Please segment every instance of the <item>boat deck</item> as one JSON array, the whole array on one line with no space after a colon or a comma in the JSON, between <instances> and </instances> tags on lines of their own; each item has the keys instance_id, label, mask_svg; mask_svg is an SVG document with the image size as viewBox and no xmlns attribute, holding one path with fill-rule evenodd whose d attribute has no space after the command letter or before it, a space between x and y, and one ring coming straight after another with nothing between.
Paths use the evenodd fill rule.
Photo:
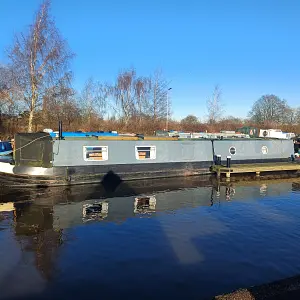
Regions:
<instances>
[{"instance_id":1,"label":"boat deck","mask_svg":"<svg viewBox=\"0 0 300 300\"><path fill-rule=\"evenodd\" d=\"M285 163L267 163L247 164L243 164L231 165L230 169L225 166L214 166L213 171L218 175L216 176L220 177L224 175L227 177L225 178L230 178L231 174L240 174L255 173L258 178L262 172L280 172L284 171L291 172L299 172L300 170L300 163L298 162L287 162Z\"/></svg>"}]
</instances>

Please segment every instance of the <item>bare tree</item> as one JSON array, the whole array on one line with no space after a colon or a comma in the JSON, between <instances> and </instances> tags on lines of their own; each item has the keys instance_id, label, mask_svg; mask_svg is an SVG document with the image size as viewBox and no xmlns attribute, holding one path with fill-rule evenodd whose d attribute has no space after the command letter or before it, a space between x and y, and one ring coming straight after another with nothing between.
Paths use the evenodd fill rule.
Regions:
<instances>
[{"instance_id":1,"label":"bare tree","mask_svg":"<svg viewBox=\"0 0 300 300\"><path fill-rule=\"evenodd\" d=\"M222 92L219 85L214 86L214 90L211 97L207 100L208 119L208 123L211 124L213 124L217 122L221 119L222 116L224 111L221 99Z\"/></svg>"},{"instance_id":2,"label":"bare tree","mask_svg":"<svg viewBox=\"0 0 300 300\"><path fill-rule=\"evenodd\" d=\"M9 66L0 66L0 114L14 115L18 115L24 108L20 100L22 96L21 90L15 80L13 69Z\"/></svg>"},{"instance_id":3,"label":"bare tree","mask_svg":"<svg viewBox=\"0 0 300 300\"><path fill-rule=\"evenodd\" d=\"M232 116L225 116L227 117L223 117L219 122L220 128L222 130L236 130L239 128L243 127L244 121L243 119Z\"/></svg>"},{"instance_id":4,"label":"bare tree","mask_svg":"<svg viewBox=\"0 0 300 300\"><path fill-rule=\"evenodd\" d=\"M124 122L126 126L130 119L134 114L135 110L135 94L136 96L135 85L136 72L133 68L129 70L126 70L119 73L117 77L116 83L112 89L115 101L114 110Z\"/></svg>"},{"instance_id":5,"label":"bare tree","mask_svg":"<svg viewBox=\"0 0 300 300\"><path fill-rule=\"evenodd\" d=\"M9 56L14 70L17 75L18 85L22 88L24 99L29 108L28 132L31 132L35 110L41 103L46 90L51 86L55 86L56 84L68 69L69 62L73 55L68 48L67 42L62 38L57 28L53 19L50 14L50 0L45 0L40 7L36 14L33 24L29 26L29 31L15 36L14 44L9 51Z\"/></svg>"},{"instance_id":6,"label":"bare tree","mask_svg":"<svg viewBox=\"0 0 300 300\"><path fill-rule=\"evenodd\" d=\"M78 107L76 107L75 95L75 91L70 85L70 74L67 74L59 80L55 86L52 86L46 90L42 100L43 103L42 108L42 117L44 125L50 125L50 127L55 126L58 122L60 120L64 122L66 121L69 126L73 120L74 122L75 115L75 111L77 111L77 117L78 115ZM74 118L71 116L74 115ZM52 123L55 122L55 124Z\"/></svg>"},{"instance_id":7,"label":"bare tree","mask_svg":"<svg viewBox=\"0 0 300 300\"><path fill-rule=\"evenodd\" d=\"M201 124L199 119L195 116L193 115L188 115L180 121L181 129L187 131L197 131L206 130L206 128L204 128L203 124Z\"/></svg>"},{"instance_id":8,"label":"bare tree","mask_svg":"<svg viewBox=\"0 0 300 300\"><path fill-rule=\"evenodd\" d=\"M295 109L295 123L300 124L300 107L299 107Z\"/></svg>"},{"instance_id":9,"label":"bare tree","mask_svg":"<svg viewBox=\"0 0 300 300\"><path fill-rule=\"evenodd\" d=\"M79 104L81 108L83 118L89 125L90 128L93 117L101 118L99 119L104 119L105 114L107 109L107 105L109 93L109 88L105 85L95 81L91 77L85 84L79 98Z\"/></svg>"},{"instance_id":10,"label":"bare tree","mask_svg":"<svg viewBox=\"0 0 300 300\"><path fill-rule=\"evenodd\" d=\"M140 128L143 122L149 122L150 119L155 122L163 119L167 116L167 110L169 106L169 115L171 115L171 100L167 106L167 102L168 82L165 80L160 71L156 71L153 76L145 77L137 77L135 69L132 68L119 73L117 77L116 82L111 88L111 92L112 100L109 106L110 111L113 111L113 116L117 117L127 128L130 121L135 129L137 124Z\"/></svg>"},{"instance_id":11,"label":"bare tree","mask_svg":"<svg viewBox=\"0 0 300 300\"><path fill-rule=\"evenodd\" d=\"M161 71L156 71L150 80L150 86L149 111L149 115L152 116L154 122L158 121L157 120L166 118L166 117L171 115L171 101L169 96L168 98L169 83L163 76Z\"/></svg>"},{"instance_id":12,"label":"bare tree","mask_svg":"<svg viewBox=\"0 0 300 300\"><path fill-rule=\"evenodd\" d=\"M286 122L287 117L290 118L290 112L291 114L290 108L287 104L287 102L274 95L264 95L254 103L249 115L252 121L258 124L262 124L266 122L271 122L279 124L282 124Z\"/></svg>"},{"instance_id":13,"label":"bare tree","mask_svg":"<svg viewBox=\"0 0 300 300\"><path fill-rule=\"evenodd\" d=\"M184 124L194 125L199 124L199 120L196 116L192 115L189 115L187 116L181 120L181 123Z\"/></svg>"},{"instance_id":14,"label":"bare tree","mask_svg":"<svg viewBox=\"0 0 300 300\"><path fill-rule=\"evenodd\" d=\"M150 79L146 77L140 77L135 80L134 85L135 93L136 113L138 117L139 122L140 126L143 119L147 114L147 113L149 106L149 97L151 85L150 84Z\"/></svg>"},{"instance_id":15,"label":"bare tree","mask_svg":"<svg viewBox=\"0 0 300 300\"><path fill-rule=\"evenodd\" d=\"M298 109L296 108L292 108L287 105L285 109L284 114L282 120L282 121L284 124L293 125L297 123L297 117Z\"/></svg>"},{"instance_id":16,"label":"bare tree","mask_svg":"<svg viewBox=\"0 0 300 300\"><path fill-rule=\"evenodd\" d=\"M189 115L182 119L180 123L183 130L193 131L198 129L200 124L199 120L196 116L192 115Z\"/></svg>"}]
</instances>

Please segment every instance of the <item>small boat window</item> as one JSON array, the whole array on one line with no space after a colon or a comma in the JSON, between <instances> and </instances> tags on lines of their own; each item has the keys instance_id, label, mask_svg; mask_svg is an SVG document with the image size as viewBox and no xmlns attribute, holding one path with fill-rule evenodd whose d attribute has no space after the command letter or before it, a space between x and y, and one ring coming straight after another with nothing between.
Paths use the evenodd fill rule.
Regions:
<instances>
[{"instance_id":1,"label":"small boat window","mask_svg":"<svg viewBox=\"0 0 300 300\"><path fill-rule=\"evenodd\" d=\"M84 160L87 161L103 161L108 160L108 147L106 146L83 146L83 152Z\"/></svg>"},{"instance_id":2,"label":"small boat window","mask_svg":"<svg viewBox=\"0 0 300 300\"><path fill-rule=\"evenodd\" d=\"M231 155L235 155L236 153L236 148L232 146L232 147L229 148L229 152Z\"/></svg>"},{"instance_id":3,"label":"small boat window","mask_svg":"<svg viewBox=\"0 0 300 300\"><path fill-rule=\"evenodd\" d=\"M140 160L149 159L156 159L156 146L137 146L136 145L135 150L136 159Z\"/></svg>"},{"instance_id":4,"label":"small boat window","mask_svg":"<svg viewBox=\"0 0 300 300\"><path fill-rule=\"evenodd\" d=\"M262 154L267 154L268 153L268 149L267 146L262 146L261 150L262 152Z\"/></svg>"}]
</instances>

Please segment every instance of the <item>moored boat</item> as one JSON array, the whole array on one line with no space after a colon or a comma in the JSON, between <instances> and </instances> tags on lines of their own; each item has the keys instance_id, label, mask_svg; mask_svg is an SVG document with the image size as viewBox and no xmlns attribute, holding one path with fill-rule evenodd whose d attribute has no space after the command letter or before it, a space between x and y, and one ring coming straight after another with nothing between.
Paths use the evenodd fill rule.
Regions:
<instances>
[{"instance_id":1,"label":"moored boat","mask_svg":"<svg viewBox=\"0 0 300 300\"><path fill-rule=\"evenodd\" d=\"M200 175L211 175L210 168L214 162L217 155L221 155L224 162L229 155L234 163L281 162L290 160L294 152L293 140L238 139L216 140L201 138L191 140L174 137L156 136L150 137L144 136L102 135L92 135L78 136L70 135L60 132L57 138L46 132L38 133L20 133L15 135L14 163L0 162L0 179L3 184L10 186L32 186L36 187L83 184L88 183L100 183L112 189L117 187L122 180L135 180L140 179Z\"/></svg>"},{"instance_id":2,"label":"moored boat","mask_svg":"<svg viewBox=\"0 0 300 300\"><path fill-rule=\"evenodd\" d=\"M7 141L0 141L0 156L4 156L12 154L13 150L12 147L11 142Z\"/></svg>"}]
</instances>

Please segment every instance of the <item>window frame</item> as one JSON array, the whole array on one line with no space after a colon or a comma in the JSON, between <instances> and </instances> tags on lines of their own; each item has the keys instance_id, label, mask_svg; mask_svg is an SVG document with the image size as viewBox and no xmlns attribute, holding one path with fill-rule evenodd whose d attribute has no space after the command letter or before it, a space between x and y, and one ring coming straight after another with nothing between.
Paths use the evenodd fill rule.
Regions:
<instances>
[{"instance_id":1,"label":"window frame","mask_svg":"<svg viewBox=\"0 0 300 300\"><path fill-rule=\"evenodd\" d=\"M156 158L156 146L154 145L150 146L152 145L138 145L140 146L135 146L135 156L136 160L142 161L147 160L155 160ZM138 148L142 148L141 147L145 148L148 147L150 148L150 157L148 158L142 158L144 159L139 158L139 153ZM151 157L152 150L154 147L154 157Z\"/></svg>"},{"instance_id":2,"label":"window frame","mask_svg":"<svg viewBox=\"0 0 300 300\"><path fill-rule=\"evenodd\" d=\"M237 153L236 148L237 147L231 146L230 146L229 149L229 154L231 155L236 155L236 151ZM235 150L234 154L232 154L230 150L233 149Z\"/></svg>"},{"instance_id":3,"label":"window frame","mask_svg":"<svg viewBox=\"0 0 300 300\"><path fill-rule=\"evenodd\" d=\"M108 146L96 145L84 145L83 148L83 157L84 161L91 162L99 162L108 161L109 151ZM88 152L87 148L94 148L92 147L97 148L102 148L102 158L101 160L95 160L87 158L86 157L87 152ZM105 150L107 151L103 151L103 148L107 149ZM103 155L104 152L105 155Z\"/></svg>"}]
</instances>

